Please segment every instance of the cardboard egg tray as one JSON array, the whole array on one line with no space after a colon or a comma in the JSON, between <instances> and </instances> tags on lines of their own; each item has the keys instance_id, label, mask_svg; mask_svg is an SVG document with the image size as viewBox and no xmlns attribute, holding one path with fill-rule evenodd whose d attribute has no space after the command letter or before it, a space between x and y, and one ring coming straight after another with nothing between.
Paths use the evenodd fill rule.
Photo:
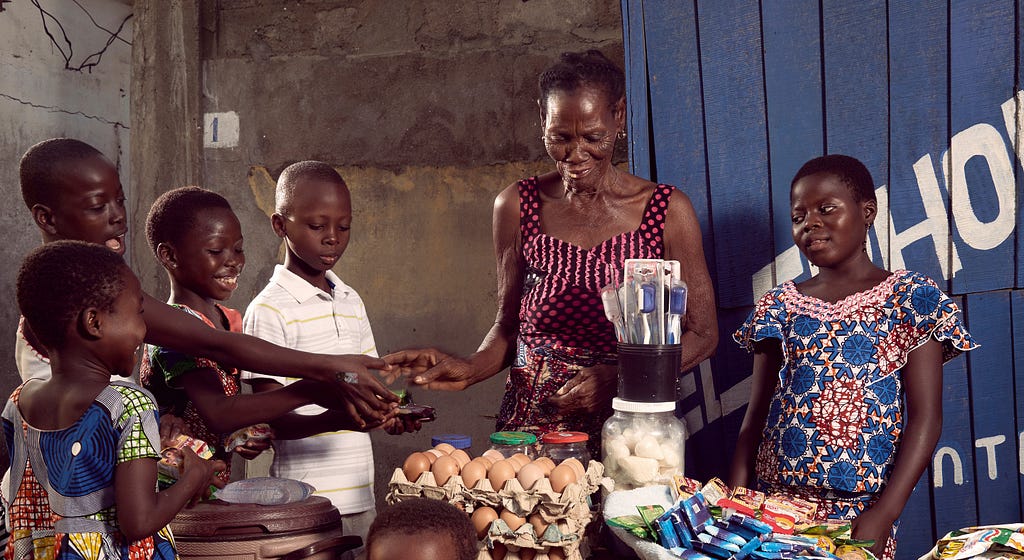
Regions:
<instances>
[{"instance_id":1,"label":"cardboard egg tray","mask_svg":"<svg viewBox=\"0 0 1024 560\"><path fill-rule=\"evenodd\" d=\"M444 500L469 513L480 507L486 506L510 511L521 518L537 513L549 525L542 535L536 535L533 525L527 522L514 531L501 518L492 522L484 539L478 560L489 560L491 556L489 550L496 542L508 548L505 560L518 560L523 557L538 560L547 560L552 547L562 549L562 555L549 557L571 560L582 560L586 547L581 538L592 515L587 498L597 490L603 474L603 464L591 460L582 479L570 484L560 494L553 491L547 478L540 478L531 489L525 490L516 478L509 479L500 490L495 490L485 476L472 488L467 488L460 476L454 475L442 486L438 486L432 472L424 471L416 481L408 481L401 468L396 468L389 484L386 502L392 505L405 499L421 497Z\"/></svg>"}]
</instances>

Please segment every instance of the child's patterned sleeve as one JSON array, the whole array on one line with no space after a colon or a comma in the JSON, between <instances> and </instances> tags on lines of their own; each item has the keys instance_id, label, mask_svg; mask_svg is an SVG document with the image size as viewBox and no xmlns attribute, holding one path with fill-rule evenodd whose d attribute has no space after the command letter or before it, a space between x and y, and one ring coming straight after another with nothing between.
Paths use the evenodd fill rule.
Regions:
<instances>
[{"instance_id":1,"label":"child's patterned sleeve","mask_svg":"<svg viewBox=\"0 0 1024 560\"><path fill-rule=\"evenodd\" d=\"M150 458L159 459L160 440L157 408L154 401L147 392L138 388L120 386L116 387L122 395L122 402L125 407L117 421L118 429L121 435L117 452L116 463L120 463L143 458Z\"/></svg>"},{"instance_id":2,"label":"child's patterned sleeve","mask_svg":"<svg viewBox=\"0 0 1024 560\"><path fill-rule=\"evenodd\" d=\"M778 288L766 293L755 303L755 307L741 326L733 335L734 341L749 352L754 350L754 343L771 338L777 339L781 342L784 342L783 322L784 306L780 298L781 292Z\"/></svg>"}]
</instances>

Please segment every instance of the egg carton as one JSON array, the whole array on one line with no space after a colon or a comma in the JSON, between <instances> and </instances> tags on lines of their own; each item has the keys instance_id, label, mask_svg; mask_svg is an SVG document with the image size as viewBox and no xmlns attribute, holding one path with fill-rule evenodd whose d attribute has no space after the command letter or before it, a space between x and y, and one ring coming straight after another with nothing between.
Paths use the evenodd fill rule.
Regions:
<instances>
[{"instance_id":1,"label":"egg carton","mask_svg":"<svg viewBox=\"0 0 1024 560\"><path fill-rule=\"evenodd\" d=\"M408 481L401 468L396 468L391 479L386 500L389 504L415 497L425 497L447 501L470 513L477 507L486 506L505 509L523 517L538 511L547 522L588 514L587 497L597 491L602 478L603 466L600 462L590 461L582 479L570 484L560 493L554 492L547 478L539 479L530 490L524 489L516 478L509 479L499 491L495 491L487 478L481 478L473 488L467 488L460 475L454 475L442 486L437 486L433 473L426 471L420 474L416 481Z\"/></svg>"}]
</instances>

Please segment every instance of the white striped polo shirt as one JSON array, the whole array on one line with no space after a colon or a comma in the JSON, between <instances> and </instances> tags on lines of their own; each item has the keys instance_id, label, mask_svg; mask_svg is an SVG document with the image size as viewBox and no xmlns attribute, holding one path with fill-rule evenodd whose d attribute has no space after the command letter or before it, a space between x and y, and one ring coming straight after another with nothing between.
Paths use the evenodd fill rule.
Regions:
<instances>
[{"instance_id":1,"label":"white striped polo shirt","mask_svg":"<svg viewBox=\"0 0 1024 560\"><path fill-rule=\"evenodd\" d=\"M329 270L326 275L333 288L330 295L278 264L269 283L248 306L243 321L243 332L284 347L313 353L377 355L374 339L363 302L358 294ZM370 436L364 432L341 431L321 434L300 440L276 441L272 475L302 480L312 484L319 494L329 498L343 515L365 511L374 506L373 486L374 468ZM299 379L243 372L243 379L268 378L286 385ZM326 409L316 405L308 405L295 410L300 414L319 414Z\"/></svg>"}]
</instances>

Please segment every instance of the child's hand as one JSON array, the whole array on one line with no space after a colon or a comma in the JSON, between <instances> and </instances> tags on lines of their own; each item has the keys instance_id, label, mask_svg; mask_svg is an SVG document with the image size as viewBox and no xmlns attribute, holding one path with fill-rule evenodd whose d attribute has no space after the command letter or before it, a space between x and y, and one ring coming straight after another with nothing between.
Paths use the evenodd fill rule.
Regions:
<instances>
[{"instance_id":1,"label":"child's hand","mask_svg":"<svg viewBox=\"0 0 1024 560\"><path fill-rule=\"evenodd\" d=\"M175 438L179 435L187 433L187 427L183 419L171 413L165 413L160 416L159 421L159 427L161 442L161 446L166 447L173 446Z\"/></svg>"},{"instance_id":2,"label":"child's hand","mask_svg":"<svg viewBox=\"0 0 1024 560\"><path fill-rule=\"evenodd\" d=\"M224 487L224 482L214 473L227 471L227 467L223 461L217 460L207 460L200 458L191 448L187 447L182 448L183 463L178 482L188 484L188 486L195 489L188 505L191 506L207 496L211 484L219 488Z\"/></svg>"},{"instance_id":3,"label":"child's hand","mask_svg":"<svg viewBox=\"0 0 1024 560\"><path fill-rule=\"evenodd\" d=\"M252 440L247 441L244 445L236 446L233 451L239 455L244 459L251 460L257 457L264 451L270 448L272 444L272 436L264 439Z\"/></svg>"},{"instance_id":4,"label":"child's hand","mask_svg":"<svg viewBox=\"0 0 1024 560\"><path fill-rule=\"evenodd\" d=\"M869 548L877 558L881 558L891 533L892 526L896 518L877 508L870 508L852 521L852 538L860 540L874 540L875 544Z\"/></svg>"},{"instance_id":5,"label":"child's hand","mask_svg":"<svg viewBox=\"0 0 1024 560\"><path fill-rule=\"evenodd\" d=\"M384 422L380 428L390 435L400 435L404 433L418 432L421 429L422 423L420 419L412 418L406 415L398 415L393 418Z\"/></svg>"}]
</instances>

